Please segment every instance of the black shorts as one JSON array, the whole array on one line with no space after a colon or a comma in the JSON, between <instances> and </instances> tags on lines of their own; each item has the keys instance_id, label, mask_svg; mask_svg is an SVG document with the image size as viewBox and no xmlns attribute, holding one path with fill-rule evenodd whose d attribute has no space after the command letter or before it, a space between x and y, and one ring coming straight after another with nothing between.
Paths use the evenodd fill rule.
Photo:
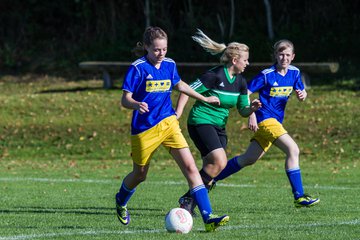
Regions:
<instances>
[{"instance_id":1,"label":"black shorts","mask_svg":"<svg viewBox=\"0 0 360 240\"><path fill-rule=\"evenodd\" d=\"M226 149L227 143L227 137L226 133L225 128L220 128L220 127L208 124L205 124L201 125L188 125L188 129L189 135L200 152L202 157L206 156L212 151L219 148L223 148Z\"/></svg>"}]
</instances>

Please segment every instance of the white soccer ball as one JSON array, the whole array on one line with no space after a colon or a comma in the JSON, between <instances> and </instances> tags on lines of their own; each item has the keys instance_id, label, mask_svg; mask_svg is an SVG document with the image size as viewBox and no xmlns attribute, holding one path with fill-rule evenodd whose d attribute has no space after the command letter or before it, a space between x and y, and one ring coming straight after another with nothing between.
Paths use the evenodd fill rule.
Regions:
<instances>
[{"instance_id":1,"label":"white soccer ball","mask_svg":"<svg viewBox=\"0 0 360 240\"><path fill-rule=\"evenodd\" d=\"M170 232L174 232L184 234L188 233L191 231L193 224L193 219L190 213L186 210L182 208L173 208L166 214L165 221L165 226L167 231Z\"/></svg>"}]
</instances>

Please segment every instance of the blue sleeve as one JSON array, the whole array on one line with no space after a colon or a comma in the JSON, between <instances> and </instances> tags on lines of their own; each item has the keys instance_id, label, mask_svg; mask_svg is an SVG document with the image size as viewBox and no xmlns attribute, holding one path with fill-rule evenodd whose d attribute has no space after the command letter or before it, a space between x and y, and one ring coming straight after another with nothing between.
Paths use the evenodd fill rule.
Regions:
<instances>
[{"instance_id":1,"label":"blue sleeve","mask_svg":"<svg viewBox=\"0 0 360 240\"><path fill-rule=\"evenodd\" d=\"M304 85L302 81L300 71L296 77L295 83L294 85L294 89L297 90L303 90L305 89Z\"/></svg>"},{"instance_id":2,"label":"blue sleeve","mask_svg":"<svg viewBox=\"0 0 360 240\"><path fill-rule=\"evenodd\" d=\"M261 73L260 73L252 79L248 84L248 88L252 93L257 92L263 87L265 86L265 75Z\"/></svg>"},{"instance_id":3,"label":"blue sleeve","mask_svg":"<svg viewBox=\"0 0 360 240\"><path fill-rule=\"evenodd\" d=\"M179 84L179 82L181 79L178 73L177 68L175 62L174 63L173 78L173 80L172 80L174 87L178 82Z\"/></svg>"},{"instance_id":4,"label":"blue sleeve","mask_svg":"<svg viewBox=\"0 0 360 240\"><path fill-rule=\"evenodd\" d=\"M135 66L131 65L128 70L124 78L123 87L122 85L122 90L125 90L129 92L134 93L135 89L136 86L138 85L140 77L140 74L138 70Z\"/></svg>"}]
</instances>

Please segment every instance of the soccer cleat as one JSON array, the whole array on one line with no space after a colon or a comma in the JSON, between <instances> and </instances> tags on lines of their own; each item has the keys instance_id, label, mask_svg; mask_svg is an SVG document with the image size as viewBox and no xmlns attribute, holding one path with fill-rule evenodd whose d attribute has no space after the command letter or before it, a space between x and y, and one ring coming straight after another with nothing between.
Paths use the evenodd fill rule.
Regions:
<instances>
[{"instance_id":1,"label":"soccer cleat","mask_svg":"<svg viewBox=\"0 0 360 240\"><path fill-rule=\"evenodd\" d=\"M130 216L126 207L120 206L117 204L116 203L117 216L120 222L124 225L128 225L130 221Z\"/></svg>"},{"instance_id":2,"label":"soccer cleat","mask_svg":"<svg viewBox=\"0 0 360 240\"><path fill-rule=\"evenodd\" d=\"M205 222L205 226L206 232L212 232L216 230L219 226L223 226L226 225L229 220L229 216L228 215L224 215L220 217L219 217L216 215L211 214L208 220Z\"/></svg>"},{"instance_id":3,"label":"soccer cleat","mask_svg":"<svg viewBox=\"0 0 360 240\"><path fill-rule=\"evenodd\" d=\"M117 197L116 200L116 205L117 217L122 224L124 225L128 225L130 222L130 214L129 214L126 206L120 206L117 201Z\"/></svg>"},{"instance_id":4,"label":"soccer cleat","mask_svg":"<svg viewBox=\"0 0 360 240\"><path fill-rule=\"evenodd\" d=\"M188 211L192 216L196 216L195 209L195 208L197 205L195 200L191 197L185 196L181 196L179 200L180 208L182 208Z\"/></svg>"},{"instance_id":5,"label":"soccer cleat","mask_svg":"<svg viewBox=\"0 0 360 240\"><path fill-rule=\"evenodd\" d=\"M320 199L318 198L313 198L310 196L306 194L302 195L304 196L297 198L299 199L294 200L295 207L299 208L302 207L310 207L315 205L319 203L320 201Z\"/></svg>"}]
</instances>

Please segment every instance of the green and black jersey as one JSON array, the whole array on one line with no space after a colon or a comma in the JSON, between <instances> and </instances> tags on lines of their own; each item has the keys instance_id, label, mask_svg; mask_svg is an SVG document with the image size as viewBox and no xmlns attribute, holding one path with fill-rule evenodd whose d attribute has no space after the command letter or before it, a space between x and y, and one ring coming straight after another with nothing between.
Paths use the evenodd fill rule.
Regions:
<instances>
[{"instance_id":1,"label":"green and black jersey","mask_svg":"<svg viewBox=\"0 0 360 240\"><path fill-rule=\"evenodd\" d=\"M220 100L220 106L210 104L200 101L196 101L190 112L188 120L188 124L193 125L206 124L210 124L225 128L229 115L229 109L236 106L241 115L244 108L249 108L250 104L247 92L247 83L244 77L240 73L234 76L230 76L226 67L227 66L219 66L209 70L198 79L190 85L195 91L207 97L212 96L217 96Z\"/></svg>"}]
</instances>

